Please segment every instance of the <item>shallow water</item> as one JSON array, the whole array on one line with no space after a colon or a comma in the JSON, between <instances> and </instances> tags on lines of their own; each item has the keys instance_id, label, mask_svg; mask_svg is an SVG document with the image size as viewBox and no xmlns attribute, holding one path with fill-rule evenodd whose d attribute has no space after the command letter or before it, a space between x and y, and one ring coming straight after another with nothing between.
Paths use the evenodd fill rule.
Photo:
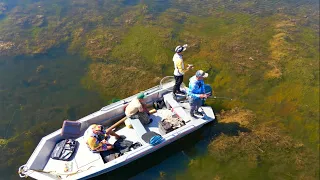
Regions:
<instances>
[{"instance_id":1,"label":"shallow water","mask_svg":"<svg viewBox=\"0 0 320 180\"><path fill-rule=\"evenodd\" d=\"M63 120L67 119L76 120L99 109L116 99L123 98L158 84L162 77L172 75L172 50L176 45L188 43L189 47L184 54L184 60L199 69L207 71L210 75L206 82L212 86L216 96L233 99L208 99L207 104L212 106L219 117L225 111L236 112L240 109L249 110L254 114L248 125L222 121L217 125L210 124L177 145L160 152L161 158L150 157L140 162L146 165L136 170L127 170L128 176L118 178L147 179L307 179L318 179L319 169L309 163L318 162L319 140L319 2L311 0L305 1L252 1L248 0L232 1L172 1L168 0L146 1L123 1L101 0L94 1L44 0L0 0L0 135L2 152L0 172L7 178L17 179L16 169L26 161L42 136L51 132L60 127ZM279 132L279 139L290 139L279 146L273 141L262 141L255 157L250 157L250 151L242 150L243 158L229 147L240 148L241 141L225 145L226 151L231 157L220 157L212 151L222 139L228 142L239 137L248 140L239 132L259 132L260 134L249 133L248 137L257 136L261 139L262 126L275 128L275 132ZM195 70L185 76L185 84Z\"/></svg>"},{"instance_id":2,"label":"shallow water","mask_svg":"<svg viewBox=\"0 0 320 180\"><path fill-rule=\"evenodd\" d=\"M80 84L81 74L83 75L89 62L77 56L67 56L64 52L62 57L60 52L54 51L45 55L41 55L34 57L30 57L20 56L12 58L3 58L0 68L2 89L1 90L1 108L3 113L1 113L1 119L9 120L9 122L0 122L4 124L1 128L1 132L6 132L1 136L5 138L11 137L20 132L27 130L43 121L61 121L61 119L69 119L74 120L86 114L81 112L81 109L88 108L86 104L92 102L96 102L95 108L103 105L102 101L97 93L87 91L82 88ZM93 108L88 112L96 110Z\"/></svg>"}]
</instances>

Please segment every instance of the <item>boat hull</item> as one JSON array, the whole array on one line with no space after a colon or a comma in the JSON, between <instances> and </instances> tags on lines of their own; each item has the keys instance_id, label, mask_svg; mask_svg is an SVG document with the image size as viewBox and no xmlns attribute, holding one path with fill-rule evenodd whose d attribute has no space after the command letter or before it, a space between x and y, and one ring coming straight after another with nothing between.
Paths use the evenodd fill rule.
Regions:
<instances>
[{"instance_id":1,"label":"boat hull","mask_svg":"<svg viewBox=\"0 0 320 180\"><path fill-rule=\"evenodd\" d=\"M107 163L102 162L92 168L89 166L84 166L88 170L84 170L63 176L46 171L49 165L51 152L55 144L62 139L61 135L61 129L54 132L44 137L40 142L28 161L26 165L21 168L22 173L21 177L28 176L37 179L88 179L107 173L109 173L134 161L150 154L188 135L202 127L204 125L215 120L215 116L211 107L203 107L201 108L205 115L204 118L194 119L183 126L167 134L163 135L163 142L155 146L146 143L142 146ZM77 121L81 122L81 128L82 134L92 124L98 124L107 123L109 126L124 116L124 107L136 96L132 96L110 105L109 105L94 113L82 118ZM173 101L169 94L168 88L164 89L162 87L156 86L145 91L146 97L145 99L147 104L152 105L153 102L163 97L171 99L167 100ZM177 101L173 102L175 107L166 104L169 112L174 111L184 119L187 113L182 109L188 109L188 103L185 103L186 107L179 106L179 108L176 107ZM93 154L89 151L89 156ZM85 150L89 150L86 147Z\"/></svg>"}]
</instances>

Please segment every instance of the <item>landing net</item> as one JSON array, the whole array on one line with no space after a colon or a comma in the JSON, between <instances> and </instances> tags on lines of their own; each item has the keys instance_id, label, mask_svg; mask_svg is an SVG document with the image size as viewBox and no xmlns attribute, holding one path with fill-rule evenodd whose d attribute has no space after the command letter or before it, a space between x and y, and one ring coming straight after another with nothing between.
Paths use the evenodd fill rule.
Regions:
<instances>
[{"instance_id":1,"label":"landing net","mask_svg":"<svg viewBox=\"0 0 320 180\"><path fill-rule=\"evenodd\" d=\"M160 82L160 88L170 91L173 91L173 87L175 83L175 81L174 76L167 76L163 78L162 78Z\"/></svg>"},{"instance_id":2,"label":"landing net","mask_svg":"<svg viewBox=\"0 0 320 180\"><path fill-rule=\"evenodd\" d=\"M167 76L163 78L162 78L160 82L160 88L170 91L173 91L173 89L175 82L174 76ZM182 83L180 87L181 90L184 91L185 91L186 87L184 83Z\"/></svg>"}]
</instances>

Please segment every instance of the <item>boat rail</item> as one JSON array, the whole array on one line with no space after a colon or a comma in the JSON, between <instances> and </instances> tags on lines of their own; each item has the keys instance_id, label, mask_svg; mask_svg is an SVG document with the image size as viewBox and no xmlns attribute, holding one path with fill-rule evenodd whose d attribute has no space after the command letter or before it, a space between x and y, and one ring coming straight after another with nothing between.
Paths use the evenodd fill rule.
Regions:
<instances>
[{"instance_id":1,"label":"boat rail","mask_svg":"<svg viewBox=\"0 0 320 180\"><path fill-rule=\"evenodd\" d=\"M142 148L138 148L134 153L128 154L125 160L126 161L135 156L138 155L146 149L150 148L151 145L147 145L149 146L146 146Z\"/></svg>"},{"instance_id":2,"label":"boat rail","mask_svg":"<svg viewBox=\"0 0 320 180\"><path fill-rule=\"evenodd\" d=\"M109 109L117 107L120 105L126 104L130 102L132 98L133 99L136 95L137 94L133 95L124 99L123 99L119 101L103 107L102 106L101 111L111 110ZM158 86L160 85L153 87L148 89L144 91L147 96L150 94L159 90L160 90L162 89Z\"/></svg>"},{"instance_id":3,"label":"boat rail","mask_svg":"<svg viewBox=\"0 0 320 180\"><path fill-rule=\"evenodd\" d=\"M109 105L105 106L100 109L100 111L106 111L119 106L120 105L122 105L128 103L128 101L122 100L120 100L120 101L113 103Z\"/></svg>"}]
</instances>

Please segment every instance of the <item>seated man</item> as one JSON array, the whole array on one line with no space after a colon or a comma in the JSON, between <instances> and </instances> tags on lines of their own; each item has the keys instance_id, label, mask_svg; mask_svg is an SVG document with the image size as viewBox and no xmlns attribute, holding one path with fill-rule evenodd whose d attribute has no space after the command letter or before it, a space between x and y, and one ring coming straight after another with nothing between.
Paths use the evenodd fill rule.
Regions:
<instances>
[{"instance_id":1,"label":"seated man","mask_svg":"<svg viewBox=\"0 0 320 180\"><path fill-rule=\"evenodd\" d=\"M87 140L88 147L93 151L104 151L113 149L113 145L107 142L106 138L107 139L109 135L115 136L116 139L125 138L125 136L120 136L110 129L104 130L103 129L102 125L97 125L95 124L91 126L92 132L89 132L90 134Z\"/></svg>"},{"instance_id":2,"label":"seated man","mask_svg":"<svg viewBox=\"0 0 320 180\"><path fill-rule=\"evenodd\" d=\"M144 96L146 96L142 92L138 94L137 97L132 100L128 105L125 110L125 113L128 118L135 119L139 119L143 125L148 124L152 122L152 119L149 119L149 114L150 116L148 109L147 109L145 104L143 101Z\"/></svg>"},{"instance_id":3,"label":"seated man","mask_svg":"<svg viewBox=\"0 0 320 180\"><path fill-rule=\"evenodd\" d=\"M209 97L211 95L209 94L205 94L205 89L204 78L208 77L208 73L206 73L202 70L198 70L195 75L189 79L189 91L188 89L189 102L191 107L190 111L190 115L195 118L197 117L195 115L203 116L203 114L202 113L198 111L199 107L203 104L202 100Z\"/></svg>"}]
</instances>

